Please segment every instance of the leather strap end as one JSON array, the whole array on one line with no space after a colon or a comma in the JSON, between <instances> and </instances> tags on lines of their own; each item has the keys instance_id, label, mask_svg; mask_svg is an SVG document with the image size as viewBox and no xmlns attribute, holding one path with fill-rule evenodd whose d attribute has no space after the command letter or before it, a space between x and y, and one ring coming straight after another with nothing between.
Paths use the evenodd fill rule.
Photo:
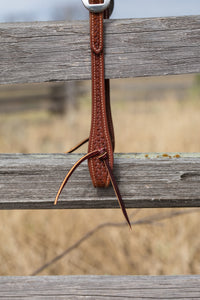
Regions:
<instances>
[{"instance_id":1,"label":"leather strap end","mask_svg":"<svg viewBox=\"0 0 200 300\"><path fill-rule=\"evenodd\" d=\"M90 46L92 51L97 55L103 52L103 20L104 12L96 14L94 13L90 13L90 19L91 37Z\"/></svg>"}]
</instances>

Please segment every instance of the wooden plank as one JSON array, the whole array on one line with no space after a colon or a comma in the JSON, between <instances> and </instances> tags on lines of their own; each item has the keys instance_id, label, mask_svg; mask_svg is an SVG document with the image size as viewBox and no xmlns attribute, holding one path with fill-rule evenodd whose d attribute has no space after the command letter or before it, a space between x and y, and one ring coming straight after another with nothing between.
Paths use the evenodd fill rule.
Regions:
<instances>
[{"instance_id":1,"label":"wooden plank","mask_svg":"<svg viewBox=\"0 0 200 300\"><path fill-rule=\"evenodd\" d=\"M106 46L105 53L105 72L107 78L113 78L162 75L173 74L196 73L200 72L200 16L185 16L183 17L157 18L144 19L116 20L109 20L105 21L105 42ZM71 22L67 21L65 22L7 23L0 25L0 67L1 71L0 84L8 84L19 83L90 79L90 73L89 25L87 21Z\"/></svg>"},{"instance_id":2,"label":"wooden plank","mask_svg":"<svg viewBox=\"0 0 200 300\"><path fill-rule=\"evenodd\" d=\"M86 161L79 167L72 176L64 189L57 206L53 205L54 198L61 183L67 172L82 155L79 154L0 154L0 209L19 209L76 208L118 208L118 204L114 193L112 187L105 189L98 188L93 188ZM144 154L115 154L115 160L114 173L123 197L127 207L131 208L140 207L200 207L200 154L181 154L181 158L176 158L174 154L171 154L171 158L165 154L159 154L160 159L154 154L149 154L147 159Z\"/></svg>"},{"instance_id":3,"label":"wooden plank","mask_svg":"<svg viewBox=\"0 0 200 300\"><path fill-rule=\"evenodd\" d=\"M200 291L200 276L53 276L23 277L7 277L0 277L0 297L3 299L19 299L23 298L30 299L95 299L164 299L199 299Z\"/></svg>"}]
</instances>

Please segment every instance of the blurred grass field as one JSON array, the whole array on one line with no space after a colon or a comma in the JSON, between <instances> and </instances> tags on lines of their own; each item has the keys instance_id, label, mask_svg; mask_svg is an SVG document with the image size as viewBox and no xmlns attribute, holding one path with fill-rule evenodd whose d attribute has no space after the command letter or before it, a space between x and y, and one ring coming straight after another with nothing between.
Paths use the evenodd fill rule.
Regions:
<instances>
[{"instance_id":1,"label":"blurred grass field","mask_svg":"<svg viewBox=\"0 0 200 300\"><path fill-rule=\"evenodd\" d=\"M199 212L155 223L154 225L145 225L135 226L131 234L127 227L109 227L100 230L68 255L46 269L41 274L45 275L56 274L110 274L114 275L133 274L141 275L148 274L154 275L163 274L200 274L200 221ZM116 80L112 81L112 107L116 139L116 152L200 152L200 94L194 76L175 76L168 78L138 79ZM55 256L59 254L100 223L107 222L122 222L123 218L120 209L114 210L85 210L21 211L0 211L0 275L28 275ZM39 153L63 152L73 146L88 135L90 124L90 95L87 93L80 97L78 110L71 109L65 116L57 116L42 112L36 113L32 112L0 116L0 153ZM173 211L173 209L143 209L141 210L129 210L129 215L133 214L133 220L141 219L155 213ZM145 91L145 85L161 86L165 80L169 80L169 88L163 92L157 93ZM189 88L178 91L170 88L170 83L187 83ZM79 152L86 152L88 147L84 146ZM89 89L90 83L84 82ZM139 86L136 91L132 86Z\"/></svg>"}]
</instances>

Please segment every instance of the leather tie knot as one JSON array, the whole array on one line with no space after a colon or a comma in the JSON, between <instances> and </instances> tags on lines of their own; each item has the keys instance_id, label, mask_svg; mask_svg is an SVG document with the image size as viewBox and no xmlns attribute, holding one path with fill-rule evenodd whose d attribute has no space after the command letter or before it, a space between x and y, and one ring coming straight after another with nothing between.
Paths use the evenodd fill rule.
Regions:
<instances>
[{"instance_id":1,"label":"leather tie knot","mask_svg":"<svg viewBox=\"0 0 200 300\"><path fill-rule=\"evenodd\" d=\"M102 149L99 151L100 155L98 157L101 161L109 159L108 158L108 153L103 149Z\"/></svg>"}]
</instances>

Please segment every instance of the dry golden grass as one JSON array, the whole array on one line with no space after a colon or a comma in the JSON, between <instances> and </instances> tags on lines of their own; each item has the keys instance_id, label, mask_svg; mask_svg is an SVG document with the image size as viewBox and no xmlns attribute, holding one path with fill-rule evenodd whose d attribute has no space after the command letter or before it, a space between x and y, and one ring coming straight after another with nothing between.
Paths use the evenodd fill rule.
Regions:
<instances>
[{"instance_id":1,"label":"dry golden grass","mask_svg":"<svg viewBox=\"0 0 200 300\"><path fill-rule=\"evenodd\" d=\"M200 273L200 265L199 212L194 214L181 216L151 225L145 225L135 226L130 234L128 227L116 228L105 228L99 231L80 246L58 262L45 269L41 274L194 274ZM74 243L88 231L103 222L122 222L123 218L120 210L79 210L61 211L56 210L52 211L0 211L0 275L27 275ZM199 136L200 120L200 103L188 92L182 100L177 100L173 91L169 91L163 95L163 99L156 99L152 101L145 101L141 99L137 101L120 101L119 96L118 81L113 81L112 104L116 138L116 152L200 152L200 140ZM90 124L90 101L88 95L81 98L80 111L72 111L64 117L51 116L46 113L28 113L19 115L1 116L0 127L0 149L1 153L30 152L63 152L87 136ZM135 211L134 221L155 213L171 210L146 209ZM129 210L130 215L135 210ZM80 150L85 152L87 147ZM128 96L131 100L131 91Z\"/></svg>"}]
</instances>

